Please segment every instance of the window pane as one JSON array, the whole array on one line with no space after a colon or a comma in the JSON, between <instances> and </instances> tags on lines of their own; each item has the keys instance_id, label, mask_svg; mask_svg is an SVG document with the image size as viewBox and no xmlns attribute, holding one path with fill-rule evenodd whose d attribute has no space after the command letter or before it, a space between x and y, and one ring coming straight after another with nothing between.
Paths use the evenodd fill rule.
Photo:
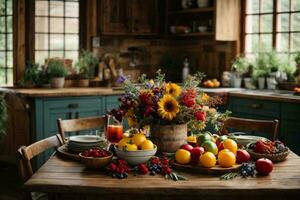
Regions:
<instances>
[{"instance_id":1,"label":"window pane","mask_svg":"<svg viewBox=\"0 0 300 200\"><path fill-rule=\"evenodd\" d=\"M5 2L2 0L0 0L0 15L5 15L5 9L6 11L5 6Z\"/></svg>"},{"instance_id":2,"label":"window pane","mask_svg":"<svg viewBox=\"0 0 300 200\"><path fill-rule=\"evenodd\" d=\"M292 31L300 31L300 13L293 13L291 16L292 21L292 25L291 27Z\"/></svg>"},{"instance_id":3,"label":"window pane","mask_svg":"<svg viewBox=\"0 0 300 200\"><path fill-rule=\"evenodd\" d=\"M6 70L2 68L0 68L0 84L2 85L6 83L6 78L5 80L6 76Z\"/></svg>"},{"instance_id":4,"label":"window pane","mask_svg":"<svg viewBox=\"0 0 300 200\"><path fill-rule=\"evenodd\" d=\"M65 35L66 49L67 50L77 50L79 45L78 43L79 39L78 35Z\"/></svg>"},{"instance_id":5,"label":"window pane","mask_svg":"<svg viewBox=\"0 0 300 200\"><path fill-rule=\"evenodd\" d=\"M4 51L0 51L0 68L3 67L5 67L6 63L6 59L5 52Z\"/></svg>"},{"instance_id":6,"label":"window pane","mask_svg":"<svg viewBox=\"0 0 300 200\"><path fill-rule=\"evenodd\" d=\"M277 46L276 48L277 50L282 52L283 51L288 51L289 47L289 34L277 34L276 38L277 40Z\"/></svg>"},{"instance_id":7,"label":"window pane","mask_svg":"<svg viewBox=\"0 0 300 200\"><path fill-rule=\"evenodd\" d=\"M262 12L264 13L269 12L273 12L273 0L263 0L262 3Z\"/></svg>"},{"instance_id":8,"label":"window pane","mask_svg":"<svg viewBox=\"0 0 300 200\"><path fill-rule=\"evenodd\" d=\"M13 68L13 54L10 50L8 53L7 51L7 67L9 68Z\"/></svg>"},{"instance_id":9,"label":"window pane","mask_svg":"<svg viewBox=\"0 0 300 200\"><path fill-rule=\"evenodd\" d=\"M12 6L13 0L7 0L7 5L6 9L7 15L12 15L13 11L12 12L13 8L13 4Z\"/></svg>"},{"instance_id":10,"label":"window pane","mask_svg":"<svg viewBox=\"0 0 300 200\"><path fill-rule=\"evenodd\" d=\"M77 61L78 57L78 51L66 51L66 53L65 58L68 59L72 59L73 60L73 64Z\"/></svg>"},{"instance_id":11,"label":"window pane","mask_svg":"<svg viewBox=\"0 0 300 200\"><path fill-rule=\"evenodd\" d=\"M63 33L64 31L63 22L64 24L63 18L50 18L50 32L53 33Z\"/></svg>"},{"instance_id":12,"label":"window pane","mask_svg":"<svg viewBox=\"0 0 300 200\"><path fill-rule=\"evenodd\" d=\"M63 17L64 15L64 3L61 1L50 1L50 16L58 16Z\"/></svg>"},{"instance_id":13,"label":"window pane","mask_svg":"<svg viewBox=\"0 0 300 200\"><path fill-rule=\"evenodd\" d=\"M5 17L0 17L0 33L6 32L5 31ZM1 4L0 3L0 5L1 5Z\"/></svg>"},{"instance_id":14,"label":"window pane","mask_svg":"<svg viewBox=\"0 0 300 200\"><path fill-rule=\"evenodd\" d=\"M272 49L272 34L262 34L260 37L260 42L263 48L263 49L270 50Z\"/></svg>"},{"instance_id":15,"label":"window pane","mask_svg":"<svg viewBox=\"0 0 300 200\"><path fill-rule=\"evenodd\" d=\"M247 16L246 17L246 33L258 33L259 29L259 17L256 15L249 15Z\"/></svg>"},{"instance_id":16,"label":"window pane","mask_svg":"<svg viewBox=\"0 0 300 200\"><path fill-rule=\"evenodd\" d=\"M35 15L40 16L48 16L48 1L36 1L35 7L36 5L35 11Z\"/></svg>"},{"instance_id":17,"label":"window pane","mask_svg":"<svg viewBox=\"0 0 300 200\"><path fill-rule=\"evenodd\" d=\"M44 33L48 32L48 18L46 17L36 17L35 20L35 31L38 32Z\"/></svg>"},{"instance_id":18,"label":"window pane","mask_svg":"<svg viewBox=\"0 0 300 200\"><path fill-rule=\"evenodd\" d=\"M63 50L64 46L64 38L62 34L51 34L50 37L50 49L57 50Z\"/></svg>"},{"instance_id":19,"label":"window pane","mask_svg":"<svg viewBox=\"0 0 300 200\"><path fill-rule=\"evenodd\" d=\"M257 50L258 46L258 35L246 35L245 50L247 52L253 52Z\"/></svg>"},{"instance_id":20,"label":"window pane","mask_svg":"<svg viewBox=\"0 0 300 200\"><path fill-rule=\"evenodd\" d=\"M6 39L5 34L0 34L0 50L5 50L6 48Z\"/></svg>"},{"instance_id":21,"label":"window pane","mask_svg":"<svg viewBox=\"0 0 300 200\"><path fill-rule=\"evenodd\" d=\"M7 19L7 32L12 33L13 30L12 29L13 21L11 16L8 16Z\"/></svg>"},{"instance_id":22,"label":"window pane","mask_svg":"<svg viewBox=\"0 0 300 200\"><path fill-rule=\"evenodd\" d=\"M291 51L294 52L296 51L300 51L300 33L292 33L291 36Z\"/></svg>"},{"instance_id":23,"label":"window pane","mask_svg":"<svg viewBox=\"0 0 300 200\"><path fill-rule=\"evenodd\" d=\"M13 35L11 34L7 34L7 50L13 50Z\"/></svg>"},{"instance_id":24,"label":"window pane","mask_svg":"<svg viewBox=\"0 0 300 200\"><path fill-rule=\"evenodd\" d=\"M67 2L65 3L66 11L66 16L71 17L79 17L79 3L77 2Z\"/></svg>"},{"instance_id":25,"label":"window pane","mask_svg":"<svg viewBox=\"0 0 300 200\"><path fill-rule=\"evenodd\" d=\"M79 31L79 20L77 19L70 18L68 19L67 17L65 22L66 24L66 33L78 33Z\"/></svg>"},{"instance_id":26,"label":"window pane","mask_svg":"<svg viewBox=\"0 0 300 200\"><path fill-rule=\"evenodd\" d=\"M290 7L288 6L290 6L289 2L291 1L288 0L278 0L278 12L283 12L291 10L289 9Z\"/></svg>"},{"instance_id":27,"label":"window pane","mask_svg":"<svg viewBox=\"0 0 300 200\"><path fill-rule=\"evenodd\" d=\"M300 1L298 0L292 0L292 11L300 11Z\"/></svg>"},{"instance_id":28,"label":"window pane","mask_svg":"<svg viewBox=\"0 0 300 200\"><path fill-rule=\"evenodd\" d=\"M62 58L64 57L63 52L64 51L50 51L50 56L48 57L53 58L55 57Z\"/></svg>"},{"instance_id":29,"label":"window pane","mask_svg":"<svg viewBox=\"0 0 300 200\"><path fill-rule=\"evenodd\" d=\"M13 70L12 69L8 69L7 72L7 76L8 80L7 83L8 85L12 85L13 83Z\"/></svg>"},{"instance_id":30,"label":"window pane","mask_svg":"<svg viewBox=\"0 0 300 200\"><path fill-rule=\"evenodd\" d=\"M247 0L247 4L246 6L247 8L246 13L250 14L251 13L259 13L259 0Z\"/></svg>"},{"instance_id":31,"label":"window pane","mask_svg":"<svg viewBox=\"0 0 300 200\"><path fill-rule=\"evenodd\" d=\"M277 24L277 28L278 30L276 31L283 32L289 31L289 14L278 14Z\"/></svg>"},{"instance_id":32,"label":"window pane","mask_svg":"<svg viewBox=\"0 0 300 200\"><path fill-rule=\"evenodd\" d=\"M38 50L47 50L48 48L48 34L35 34L35 49Z\"/></svg>"},{"instance_id":33,"label":"window pane","mask_svg":"<svg viewBox=\"0 0 300 200\"><path fill-rule=\"evenodd\" d=\"M261 18L261 25L260 30L261 28L260 32L272 32L273 22L273 15L262 15Z\"/></svg>"},{"instance_id":34,"label":"window pane","mask_svg":"<svg viewBox=\"0 0 300 200\"><path fill-rule=\"evenodd\" d=\"M43 65L45 63L45 59L48 58L48 52L46 51L36 51L35 54L35 62L40 63L38 64Z\"/></svg>"}]
</instances>

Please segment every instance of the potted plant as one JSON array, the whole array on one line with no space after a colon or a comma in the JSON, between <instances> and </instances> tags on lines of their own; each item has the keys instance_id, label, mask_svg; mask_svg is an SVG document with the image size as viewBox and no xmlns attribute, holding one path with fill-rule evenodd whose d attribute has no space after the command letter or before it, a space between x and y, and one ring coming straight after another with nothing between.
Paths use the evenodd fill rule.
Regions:
<instances>
[{"instance_id":1,"label":"potted plant","mask_svg":"<svg viewBox=\"0 0 300 200\"><path fill-rule=\"evenodd\" d=\"M94 76L95 68L96 64L98 63L98 59L95 57L93 53L85 50L83 50L80 55L79 59L76 64L79 74L79 87L88 87L89 83L89 79L93 77Z\"/></svg>"},{"instance_id":2,"label":"potted plant","mask_svg":"<svg viewBox=\"0 0 300 200\"><path fill-rule=\"evenodd\" d=\"M253 76L254 79L257 80L258 84L258 88L261 89L265 89L266 78L269 73L268 62L268 60L266 55L267 54L259 52L261 53L258 53L255 60Z\"/></svg>"},{"instance_id":3,"label":"potted plant","mask_svg":"<svg viewBox=\"0 0 300 200\"><path fill-rule=\"evenodd\" d=\"M65 79L66 74L67 76L67 71L64 66L62 61L56 60L51 60L48 62L48 66L47 68L50 78L50 84L52 88L63 88Z\"/></svg>"},{"instance_id":4,"label":"potted plant","mask_svg":"<svg viewBox=\"0 0 300 200\"><path fill-rule=\"evenodd\" d=\"M140 79L141 84L139 86L135 85L128 79L124 77L118 78L123 81L123 86L125 93L120 99L121 104L119 109L114 109L110 111L110 114L120 121L121 121L124 116L127 119L129 126L140 128L147 126L149 126L151 131L150 138L157 146L159 152L175 152L182 144L186 143L187 133L187 127L189 127L189 131L196 133L201 133L207 125L212 124L216 127L218 127L220 121L225 118L225 114L220 114L214 109L209 107L216 100L202 92L198 86L201 82L203 74L199 73L194 76L192 76L184 82L182 86L170 82L166 83L164 74L160 74L160 69L157 73L155 80L148 80L145 75L142 75Z\"/></svg>"},{"instance_id":5,"label":"potted plant","mask_svg":"<svg viewBox=\"0 0 300 200\"><path fill-rule=\"evenodd\" d=\"M38 85L38 81L39 65L33 62L28 61L26 64L24 73L23 77L18 83L19 86L23 87L32 88Z\"/></svg>"},{"instance_id":6,"label":"potted plant","mask_svg":"<svg viewBox=\"0 0 300 200\"><path fill-rule=\"evenodd\" d=\"M247 58L243 56L239 57L238 57L233 61L232 66L232 75L231 79L232 83L231 85L235 88L239 88L241 87L242 79L243 74L247 72L249 67L249 62Z\"/></svg>"},{"instance_id":7,"label":"potted plant","mask_svg":"<svg viewBox=\"0 0 300 200\"><path fill-rule=\"evenodd\" d=\"M43 87L49 88L50 86L50 77L48 72L47 69L43 69L39 71L38 74L38 85L42 86Z\"/></svg>"}]
</instances>

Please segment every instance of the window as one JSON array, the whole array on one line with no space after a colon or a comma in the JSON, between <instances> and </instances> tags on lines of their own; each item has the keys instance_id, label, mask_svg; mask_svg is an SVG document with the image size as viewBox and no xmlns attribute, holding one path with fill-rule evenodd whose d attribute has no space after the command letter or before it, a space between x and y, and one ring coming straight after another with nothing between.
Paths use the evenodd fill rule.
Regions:
<instances>
[{"instance_id":1,"label":"window","mask_svg":"<svg viewBox=\"0 0 300 200\"><path fill-rule=\"evenodd\" d=\"M300 0L246 0L245 9L244 51L246 55L255 52L260 48L267 50L274 48L276 49L276 51L284 54L289 53L293 53L300 50Z\"/></svg>"},{"instance_id":2,"label":"window","mask_svg":"<svg viewBox=\"0 0 300 200\"><path fill-rule=\"evenodd\" d=\"M35 3L35 61L40 64L43 64L47 58L51 58L56 57L72 59L73 63L78 58L79 46L79 0L36 0Z\"/></svg>"},{"instance_id":3,"label":"window","mask_svg":"<svg viewBox=\"0 0 300 200\"><path fill-rule=\"evenodd\" d=\"M12 85L13 83L13 20L12 1L14 0L0 0L0 85Z\"/></svg>"}]
</instances>

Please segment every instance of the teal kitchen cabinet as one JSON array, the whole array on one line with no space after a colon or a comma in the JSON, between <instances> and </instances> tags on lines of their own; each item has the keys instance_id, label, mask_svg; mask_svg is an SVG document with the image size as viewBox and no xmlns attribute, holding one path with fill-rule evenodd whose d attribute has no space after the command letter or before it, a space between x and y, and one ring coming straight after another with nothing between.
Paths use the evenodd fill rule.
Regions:
<instances>
[{"instance_id":1,"label":"teal kitchen cabinet","mask_svg":"<svg viewBox=\"0 0 300 200\"><path fill-rule=\"evenodd\" d=\"M33 99L33 129L32 142L38 141L51 136L57 134L57 118L68 119L73 119L87 117L95 116L99 116L105 114L109 110L113 108L117 108L119 104L118 99L119 95L115 95L111 96L91 96L69 97L51 97L43 98L41 97ZM52 153L52 151L48 151L42 155L37 158L37 166L39 166L47 160Z\"/></svg>"}]
</instances>

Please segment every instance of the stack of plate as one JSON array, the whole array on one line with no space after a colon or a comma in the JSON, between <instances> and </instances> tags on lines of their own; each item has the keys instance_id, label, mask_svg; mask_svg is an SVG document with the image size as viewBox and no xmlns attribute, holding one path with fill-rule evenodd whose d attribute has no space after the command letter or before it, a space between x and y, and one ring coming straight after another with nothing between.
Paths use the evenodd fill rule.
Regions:
<instances>
[{"instance_id":1,"label":"stack of plate","mask_svg":"<svg viewBox=\"0 0 300 200\"><path fill-rule=\"evenodd\" d=\"M101 137L93 135L81 135L79 136L71 136L69 139L67 146L68 150L72 151L73 152L82 152L86 150L88 150L92 148L97 147L102 143L103 143L103 139Z\"/></svg>"}]
</instances>

